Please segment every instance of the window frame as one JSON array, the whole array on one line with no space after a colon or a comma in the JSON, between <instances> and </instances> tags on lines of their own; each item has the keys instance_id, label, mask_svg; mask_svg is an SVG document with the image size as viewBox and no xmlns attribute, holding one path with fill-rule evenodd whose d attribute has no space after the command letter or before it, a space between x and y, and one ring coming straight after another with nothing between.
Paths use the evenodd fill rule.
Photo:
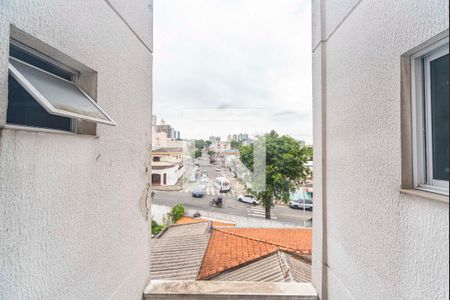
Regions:
<instances>
[{"instance_id":1,"label":"window frame","mask_svg":"<svg viewBox=\"0 0 450 300\"><path fill-rule=\"evenodd\" d=\"M28 80L14 65L9 62L9 74L15 78L22 86L48 113L73 119L78 119L87 121L115 126L116 124L113 120L104 110L100 108L94 100L77 85L74 81L70 81L51 73L41 69L35 66L18 59L11 56L10 55L9 60L16 61L20 63L24 64L31 68L32 68L63 81L70 83L80 91L100 112L104 114L109 121L104 120L97 118L75 113L69 111L63 110L58 109L43 96Z\"/></svg>"},{"instance_id":2,"label":"window frame","mask_svg":"<svg viewBox=\"0 0 450 300\"><path fill-rule=\"evenodd\" d=\"M413 166L413 184L415 189L445 195L449 195L449 182L445 181L432 179L433 173L432 129L431 112L431 88L430 63L436 59L449 54L449 39L448 36L424 48L411 56L411 80L412 138Z\"/></svg>"}]
</instances>

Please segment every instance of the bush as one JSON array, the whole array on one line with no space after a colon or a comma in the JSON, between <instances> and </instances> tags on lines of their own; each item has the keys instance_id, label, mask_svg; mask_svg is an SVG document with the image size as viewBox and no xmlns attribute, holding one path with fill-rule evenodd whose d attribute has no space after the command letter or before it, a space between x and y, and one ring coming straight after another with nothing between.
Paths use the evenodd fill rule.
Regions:
<instances>
[{"instance_id":1,"label":"bush","mask_svg":"<svg viewBox=\"0 0 450 300\"><path fill-rule=\"evenodd\" d=\"M156 235L163 230L166 226L162 224L160 226L156 221L152 220L151 223L151 233L155 235Z\"/></svg>"},{"instance_id":2,"label":"bush","mask_svg":"<svg viewBox=\"0 0 450 300\"><path fill-rule=\"evenodd\" d=\"M180 218L184 216L185 210L184 206L182 204L178 204L173 207L172 208L168 215L169 218L172 223L176 223Z\"/></svg>"}]
</instances>

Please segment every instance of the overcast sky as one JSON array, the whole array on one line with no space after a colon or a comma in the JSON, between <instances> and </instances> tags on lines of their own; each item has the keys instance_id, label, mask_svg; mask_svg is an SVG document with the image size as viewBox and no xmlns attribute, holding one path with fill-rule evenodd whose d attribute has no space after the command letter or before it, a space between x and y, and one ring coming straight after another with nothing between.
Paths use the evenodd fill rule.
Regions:
<instances>
[{"instance_id":1,"label":"overcast sky","mask_svg":"<svg viewBox=\"0 0 450 300\"><path fill-rule=\"evenodd\" d=\"M311 41L310 0L154 0L154 87L153 112L181 132L182 138L207 138L211 135L225 137L229 134L247 133L251 135L263 133L274 129L279 132L312 143Z\"/></svg>"}]
</instances>

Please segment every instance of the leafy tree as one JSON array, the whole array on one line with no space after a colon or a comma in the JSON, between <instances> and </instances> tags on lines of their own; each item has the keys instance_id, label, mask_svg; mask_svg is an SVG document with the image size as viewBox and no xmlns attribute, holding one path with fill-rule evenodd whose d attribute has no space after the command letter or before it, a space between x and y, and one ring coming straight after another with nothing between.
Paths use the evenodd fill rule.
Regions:
<instances>
[{"instance_id":1,"label":"leafy tree","mask_svg":"<svg viewBox=\"0 0 450 300\"><path fill-rule=\"evenodd\" d=\"M202 153L200 149L196 149L194 153L194 157L197 158L201 157L202 155Z\"/></svg>"},{"instance_id":2,"label":"leafy tree","mask_svg":"<svg viewBox=\"0 0 450 300\"><path fill-rule=\"evenodd\" d=\"M270 133L265 135L266 143L266 190L259 192L250 191L260 202L265 209L265 215L266 219L270 219L271 210L274 206L274 199L279 199L287 203L289 200L291 192L295 191L302 181L306 180L308 174L308 170L304 165L307 159L305 147L301 147L299 143L291 137L283 135L279 136L273 129ZM253 169L253 144L240 146L240 159L245 166L251 170Z\"/></svg>"},{"instance_id":3,"label":"leafy tree","mask_svg":"<svg viewBox=\"0 0 450 300\"><path fill-rule=\"evenodd\" d=\"M159 225L157 222L152 219L151 224L151 233L155 235L156 235L160 232L165 229L166 226L163 224Z\"/></svg>"},{"instance_id":4,"label":"leafy tree","mask_svg":"<svg viewBox=\"0 0 450 300\"><path fill-rule=\"evenodd\" d=\"M306 157L308 161L312 161L313 159L313 147L311 146L306 146L303 148L305 148L304 150Z\"/></svg>"},{"instance_id":5,"label":"leafy tree","mask_svg":"<svg viewBox=\"0 0 450 300\"><path fill-rule=\"evenodd\" d=\"M180 218L184 216L185 210L184 205L180 203L176 205L175 205L168 214L169 219L172 223L176 223Z\"/></svg>"},{"instance_id":6,"label":"leafy tree","mask_svg":"<svg viewBox=\"0 0 450 300\"><path fill-rule=\"evenodd\" d=\"M205 141L205 146L208 147L212 144L212 142L208 140Z\"/></svg>"},{"instance_id":7,"label":"leafy tree","mask_svg":"<svg viewBox=\"0 0 450 300\"><path fill-rule=\"evenodd\" d=\"M231 148L234 149L238 149L242 144L242 142L237 142L239 141L232 140L230 143Z\"/></svg>"},{"instance_id":8,"label":"leafy tree","mask_svg":"<svg viewBox=\"0 0 450 300\"><path fill-rule=\"evenodd\" d=\"M203 140L195 140L195 147L201 149L202 149L206 146L206 142Z\"/></svg>"},{"instance_id":9,"label":"leafy tree","mask_svg":"<svg viewBox=\"0 0 450 300\"><path fill-rule=\"evenodd\" d=\"M215 151L209 150L207 153L210 157L215 155L217 153Z\"/></svg>"}]
</instances>

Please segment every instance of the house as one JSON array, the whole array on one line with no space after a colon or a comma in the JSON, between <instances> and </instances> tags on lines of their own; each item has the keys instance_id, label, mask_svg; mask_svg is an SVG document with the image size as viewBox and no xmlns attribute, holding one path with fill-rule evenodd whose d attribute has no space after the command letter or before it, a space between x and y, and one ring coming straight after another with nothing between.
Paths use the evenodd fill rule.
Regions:
<instances>
[{"instance_id":1,"label":"house","mask_svg":"<svg viewBox=\"0 0 450 300\"><path fill-rule=\"evenodd\" d=\"M152 183L154 186L163 185L161 186L170 185L168 186L177 184L178 180L183 176L188 166L189 158L185 156L182 148L159 148L152 151Z\"/></svg>"},{"instance_id":2,"label":"house","mask_svg":"<svg viewBox=\"0 0 450 300\"><path fill-rule=\"evenodd\" d=\"M334 1L313 1L313 31L312 42L313 66L314 184L312 281L322 299L449 299L449 278L448 125L448 54L449 4L448 0L430 1Z\"/></svg>"},{"instance_id":3,"label":"house","mask_svg":"<svg viewBox=\"0 0 450 300\"><path fill-rule=\"evenodd\" d=\"M151 146L152 76L152 1L0 1L0 249L0 299L140 299L149 278L149 262L150 242L148 200L150 162L148 154Z\"/></svg>"},{"instance_id":4,"label":"house","mask_svg":"<svg viewBox=\"0 0 450 300\"><path fill-rule=\"evenodd\" d=\"M237 228L231 223L184 217L176 224L171 226L152 240L151 263L151 280L178 281L188 280L211 281L219 282L228 281L275 282L295 282L299 283L310 282L311 278L311 230L295 228Z\"/></svg>"}]
</instances>

